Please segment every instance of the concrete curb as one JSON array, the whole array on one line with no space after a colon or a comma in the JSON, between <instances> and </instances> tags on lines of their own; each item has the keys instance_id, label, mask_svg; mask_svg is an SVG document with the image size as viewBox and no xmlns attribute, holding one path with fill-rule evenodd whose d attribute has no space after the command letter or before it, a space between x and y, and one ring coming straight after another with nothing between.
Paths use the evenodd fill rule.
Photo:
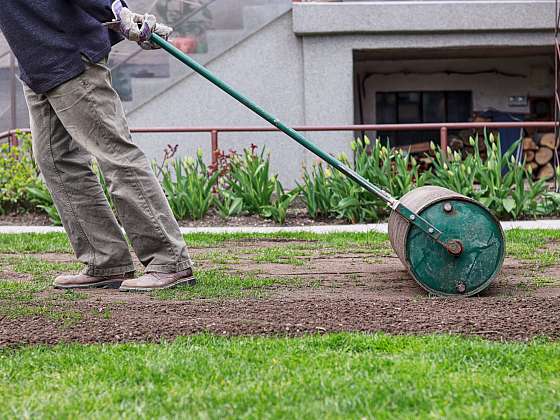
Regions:
<instances>
[{"instance_id":1,"label":"concrete curb","mask_svg":"<svg viewBox=\"0 0 560 420\"><path fill-rule=\"evenodd\" d=\"M343 232L354 233L361 233L372 231L387 233L387 223L380 224L333 225L309 226L269 227L199 227L193 228L185 227L181 228L182 233L186 234L193 233L212 233L216 234L231 233L260 233L267 234L287 232L308 232L322 234ZM537 220L531 221L500 222L504 230L515 229L560 229L560 220ZM63 227L41 226L0 226L0 234L39 233L43 233L64 232Z\"/></svg>"}]
</instances>

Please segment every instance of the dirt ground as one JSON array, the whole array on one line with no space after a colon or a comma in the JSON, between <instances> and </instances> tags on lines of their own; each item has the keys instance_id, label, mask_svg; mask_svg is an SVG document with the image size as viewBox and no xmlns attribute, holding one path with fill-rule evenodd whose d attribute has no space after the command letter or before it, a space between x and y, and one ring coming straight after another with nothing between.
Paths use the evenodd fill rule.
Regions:
<instances>
[{"instance_id":1,"label":"dirt ground","mask_svg":"<svg viewBox=\"0 0 560 420\"><path fill-rule=\"evenodd\" d=\"M37 294L33 301L17 303L24 308L35 308L49 302L50 311L71 311L79 315L72 323L31 311L27 316L4 316L0 311L0 346L34 343L154 341L195 333L209 332L222 335L293 335L344 331L383 332L401 334L450 333L500 340L527 340L537 337L560 338L560 263L544 268L531 263L507 258L501 275L482 295L471 298L437 298L428 296L413 280L393 254L383 256L363 249L352 252L321 248L302 250L299 241L277 240L263 242L241 241L214 248L191 248L193 258L199 271L219 268L226 273L239 276L248 275L282 280L265 288L257 295L245 294L241 297L195 298L188 300L137 293L123 293L113 290L86 290L79 299L64 299L65 292L49 289ZM37 254L38 258L51 262L73 262L73 256L68 254ZM291 249L295 250L289 257L255 258L268 249L273 250L280 246L284 254ZM22 282L30 280L25 275L12 273L11 278Z\"/></svg>"}]
</instances>

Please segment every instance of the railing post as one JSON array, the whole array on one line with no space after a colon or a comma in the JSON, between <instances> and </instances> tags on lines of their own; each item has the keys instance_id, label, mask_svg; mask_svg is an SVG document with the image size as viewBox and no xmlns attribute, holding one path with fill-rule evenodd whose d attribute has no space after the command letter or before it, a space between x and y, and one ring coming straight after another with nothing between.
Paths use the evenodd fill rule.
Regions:
<instances>
[{"instance_id":1,"label":"railing post","mask_svg":"<svg viewBox=\"0 0 560 420\"><path fill-rule=\"evenodd\" d=\"M447 127L443 126L440 129L440 147L442 154L442 156L446 158L447 157L448 137L448 131Z\"/></svg>"},{"instance_id":2,"label":"railing post","mask_svg":"<svg viewBox=\"0 0 560 420\"><path fill-rule=\"evenodd\" d=\"M218 130L214 129L212 130L211 131L211 153L212 165L216 165L217 163L219 148Z\"/></svg>"},{"instance_id":3,"label":"railing post","mask_svg":"<svg viewBox=\"0 0 560 420\"><path fill-rule=\"evenodd\" d=\"M16 66L15 55L12 53L10 53L10 97L11 117L10 128L14 131L17 127L17 112L16 105L17 107L16 98L17 81L16 78Z\"/></svg>"},{"instance_id":4,"label":"railing post","mask_svg":"<svg viewBox=\"0 0 560 420\"><path fill-rule=\"evenodd\" d=\"M8 136L8 138L9 146L12 147L18 146L18 141L17 134L16 130L10 130Z\"/></svg>"}]
</instances>

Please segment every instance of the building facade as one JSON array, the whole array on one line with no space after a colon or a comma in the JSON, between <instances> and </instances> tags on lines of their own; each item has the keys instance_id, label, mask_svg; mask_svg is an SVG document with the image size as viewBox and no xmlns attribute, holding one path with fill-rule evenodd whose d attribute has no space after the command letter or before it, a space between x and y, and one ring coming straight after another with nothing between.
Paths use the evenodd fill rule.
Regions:
<instances>
[{"instance_id":1,"label":"building facade","mask_svg":"<svg viewBox=\"0 0 560 420\"><path fill-rule=\"evenodd\" d=\"M528 118L551 119L554 84L553 32L555 11L554 0L452 1L441 0L415 1L292 2L284 0L217 0L206 6L206 13L175 9L171 0L157 11L171 20L187 16L191 26L181 22L180 36L186 50L217 74L285 122L292 125L342 125L360 123L390 123L464 121L476 113L490 110ZM116 78L132 127L167 126L257 126L266 124L248 110L162 52L147 52L128 58L133 52L131 44L119 46L112 58ZM313 156L283 135L266 133L223 133L220 138L220 148L238 150L252 143L269 148L274 168L288 185L295 185L301 174L302 166L313 161ZM199 146L210 157L209 134L137 134L135 139L151 158L157 159L166 144L180 144L180 154L193 154ZM331 153L350 152L349 145L354 133L311 133L309 137ZM429 140L434 133L388 134L393 144L407 144ZM128 3L137 8L147 7L140 1Z\"/></svg>"}]
</instances>

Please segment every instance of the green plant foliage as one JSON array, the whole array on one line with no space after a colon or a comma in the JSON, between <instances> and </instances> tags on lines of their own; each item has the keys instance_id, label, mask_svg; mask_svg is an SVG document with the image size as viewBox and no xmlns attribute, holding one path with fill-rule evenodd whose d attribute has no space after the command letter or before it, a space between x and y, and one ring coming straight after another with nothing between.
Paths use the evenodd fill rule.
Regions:
<instances>
[{"instance_id":1,"label":"green plant foliage","mask_svg":"<svg viewBox=\"0 0 560 420\"><path fill-rule=\"evenodd\" d=\"M172 159L178 147L168 146L162 165L154 165L155 172L162 176L162 185L174 214L179 219L202 219L213 206L224 220L244 213L256 214L282 224L293 201L301 194L311 219L334 217L353 223L377 221L387 216L389 210L383 202L337 171L333 170L322 162L317 162L304 171L302 184L292 191L285 191L277 176L271 173L269 153L264 149L257 154L255 145L238 154L234 151L219 154L216 164L206 167L200 150L195 158ZM560 194L549 191L545 180L534 181L530 169L525 168L524 162L516 162L513 155L519 143L515 143L502 157L499 139L487 134L482 141L487 152L482 152L478 138L469 139L474 152L464 156L449 149L444 154L435 144L431 145L434 157L432 171L420 173L418 162L410 153L384 145L378 140L372 142L367 138L352 142L353 160L342 154L339 159L369 181L399 198L414 188L429 184L441 186L475 199L489 207L499 218L517 218L560 215ZM18 147L1 146L0 177L0 212L13 211L24 211L34 206L48 214L54 224L60 225L60 219L47 188L37 176L38 172L32 158L30 135L22 136L22 145ZM116 211L106 180L95 163L93 169L113 210ZM560 183L560 169L555 176Z\"/></svg>"},{"instance_id":2,"label":"green plant foliage","mask_svg":"<svg viewBox=\"0 0 560 420\"><path fill-rule=\"evenodd\" d=\"M391 149L388 144L385 146L377 139L372 144L366 136L363 141L358 140L353 142L351 145L355 157L354 162L354 167L357 172L376 185L381 187L395 197L400 197L412 190L414 188L423 186L427 184L431 177L430 173L419 174L419 167L413 156L409 153L405 152L401 149Z\"/></svg>"},{"instance_id":3,"label":"green plant foliage","mask_svg":"<svg viewBox=\"0 0 560 420\"><path fill-rule=\"evenodd\" d=\"M501 156L499 139L485 134L483 142L486 149L486 158L481 154L478 138L471 138L470 143L474 150L465 157L448 149L444 154L435 144L431 145L434 157L432 172L419 173L418 163L410 154L384 146L377 140L370 144L368 138L351 143L355 156L354 165L350 164L348 158L342 155L340 160L373 183L398 198L415 188L428 184L444 187L475 199L490 208L498 217L514 219L560 214L560 194L546 191L548 187L545 180L533 180L530 169L525 168L524 162L517 162L513 156L520 142L513 145ZM319 163L304 173L302 189L309 216L313 218L324 216L335 216L353 223L376 220L387 214L386 206L379 200L339 173L326 169Z\"/></svg>"},{"instance_id":4,"label":"green plant foliage","mask_svg":"<svg viewBox=\"0 0 560 420\"><path fill-rule=\"evenodd\" d=\"M384 209L381 204L380 200L338 171L331 171L330 169L326 172L330 190L332 191L331 205L332 207L331 214L338 218L343 219L351 223L358 223L379 220L380 214ZM343 154L338 158L346 165L351 166L347 156Z\"/></svg>"},{"instance_id":5,"label":"green plant foliage","mask_svg":"<svg viewBox=\"0 0 560 420\"><path fill-rule=\"evenodd\" d=\"M435 153L433 184L441 186L455 191L475 199L488 207L500 218L511 218L516 219L526 216L534 217L547 211L544 200L547 189L546 180L533 181L530 170L526 169L523 162L517 162L513 156L520 142L515 143L502 155L500 151L500 140L492 135L485 135L484 142L487 154L485 160L481 156L478 138L471 138L470 142L474 152L463 159L459 153L448 150L445 158L439 149Z\"/></svg>"},{"instance_id":6,"label":"green plant foliage","mask_svg":"<svg viewBox=\"0 0 560 420\"><path fill-rule=\"evenodd\" d=\"M199 149L196 160L190 157L173 160L171 164L173 171L166 165L162 171L162 185L168 199L171 208L175 216L179 219L201 219L206 215L212 203L213 199L212 191L218 180L219 172L209 175L209 171L202 158L202 151Z\"/></svg>"},{"instance_id":7,"label":"green plant foliage","mask_svg":"<svg viewBox=\"0 0 560 420\"><path fill-rule=\"evenodd\" d=\"M378 199L342 174L329 168L324 169L322 163L313 164L311 171L304 171L302 190L309 216L315 219L319 217L332 216L346 220L352 223L377 221L387 213L386 205ZM339 160L376 185L387 191L395 197L400 197L416 187L425 185L432 178L430 173L419 174L419 168L415 158L399 149L393 150L376 140L372 144L366 136L363 141L359 140L352 142L351 146L354 153L354 160L352 164L346 155L339 156Z\"/></svg>"},{"instance_id":8,"label":"green plant foliage","mask_svg":"<svg viewBox=\"0 0 560 420\"><path fill-rule=\"evenodd\" d=\"M255 152L256 146L249 149L245 149L242 155L232 155L229 173L225 174L229 188L234 197L241 198L243 205L243 210L251 214L261 214L263 209L272 205L273 194L276 188L277 177L270 175L270 157L264 148L259 154Z\"/></svg>"},{"instance_id":9,"label":"green plant foliage","mask_svg":"<svg viewBox=\"0 0 560 420\"><path fill-rule=\"evenodd\" d=\"M238 216L243 210L243 202L242 198L236 196L230 191L226 189L218 189L218 192L215 197L214 204L217 209L219 214L222 218L226 219L230 217Z\"/></svg>"},{"instance_id":10,"label":"green plant foliage","mask_svg":"<svg viewBox=\"0 0 560 420\"><path fill-rule=\"evenodd\" d=\"M323 164L319 162L314 164L310 174L306 169L303 176L304 183L300 187L302 192L309 216L313 219L316 219L320 217L326 217L330 215L332 211L332 207L331 203L333 199L333 194L329 184L327 173L331 173L329 169L325 170Z\"/></svg>"},{"instance_id":11,"label":"green plant foliage","mask_svg":"<svg viewBox=\"0 0 560 420\"><path fill-rule=\"evenodd\" d=\"M0 214L11 212L16 212L20 213L28 211L32 207L32 203L28 188L37 186L40 182L38 178L38 172L34 162L32 154L31 137L29 134L19 133L17 134L19 145L14 145L4 144L0 145Z\"/></svg>"},{"instance_id":12,"label":"green plant foliage","mask_svg":"<svg viewBox=\"0 0 560 420\"><path fill-rule=\"evenodd\" d=\"M261 207L261 215L266 218L270 218L280 224L284 224L286 217L288 208L298 196L300 192L299 187L289 192L286 192L279 180L275 176L275 185L274 196L275 198L270 205Z\"/></svg>"},{"instance_id":13,"label":"green plant foliage","mask_svg":"<svg viewBox=\"0 0 560 420\"><path fill-rule=\"evenodd\" d=\"M560 216L560 194L557 189L556 191L548 191L543 194L542 201L538 208L540 215L551 216ZM555 184L558 189L560 186L560 166L557 166L555 173Z\"/></svg>"},{"instance_id":14,"label":"green plant foliage","mask_svg":"<svg viewBox=\"0 0 560 420\"><path fill-rule=\"evenodd\" d=\"M476 172L479 165L479 161L475 156L470 154L463 160L457 152L452 153L450 149L447 150L447 157L444 157L441 151L431 142L431 147L435 154L435 158L433 162L433 171L434 175L432 179L432 184L438 186L450 189L461 194L471 197L475 195L475 184ZM470 142L476 149L477 156L480 157L477 142L474 146L474 140Z\"/></svg>"},{"instance_id":15,"label":"green plant foliage","mask_svg":"<svg viewBox=\"0 0 560 420\"><path fill-rule=\"evenodd\" d=\"M28 192L30 196L31 201L35 206L43 211L48 215L50 220L53 225L57 226L61 226L62 222L58 211L55 206L51 195L45 184L41 182L36 185L37 186L28 187Z\"/></svg>"}]
</instances>

